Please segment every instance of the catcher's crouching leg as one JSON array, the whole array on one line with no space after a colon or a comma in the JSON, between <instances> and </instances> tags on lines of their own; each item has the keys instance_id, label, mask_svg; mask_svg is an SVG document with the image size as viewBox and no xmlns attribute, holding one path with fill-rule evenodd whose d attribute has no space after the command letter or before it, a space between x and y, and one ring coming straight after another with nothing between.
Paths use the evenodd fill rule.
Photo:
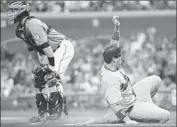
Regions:
<instances>
[{"instance_id":1,"label":"catcher's crouching leg","mask_svg":"<svg viewBox=\"0 0 177 127\"><path fill-rule=\"evenodd\" d=\"M64 111L63 111L65 115L68 115L68 109L66 100L66 96L64 96L63 99Z\"/></svg>"},{"instance_id":2,"label":"catcher's crouching leg","mask_svg":"<svg viewBox=\"0 0 177 127\"><path fill-rule=\"evenodd\" d=\"M33 124L42 123L46 121L47 106L47 102L43 94L41 93L37 93L36 96L36 103L38 110L38 115L39 116L30 118L29 123Z\"/></svg>"},{"instance_id":3,"label":"catcher's crouching leg","mask_svg":"<svg viewBox=\"0 0 177 127\"><path fill-rule=\"evenodd\" d=\"M50 96L48 104L49 104L49 112L50 116L56 117L60 118L63 110L63 99L60 93L57 91L58 92L54 92L50 93Z\"/></svg>"},{"instance_id":4,"label":"catcher's crouching leg","mask_svg":"<svg viewBox=\"0 0 177 127\"><path fill-rule=\"evenodd\" d=\"M37 93L36 96L36 103L38 110L39 117L42 117L40 118L44 117L47 111L47 101L42 93Z\"/></svg>"},{"instance_id":5,"label":"catcher's crouching leg","mask_svg":"<svg viewBox=\"0 0 177 127\"><path fill-rule=\"evenodd\" d=\"M51 92L52 91L50 94L49 103L48 101L49 108L49 112L50 116L56 118L56 117L59 118L63 118L63 114L64 116L67 115L68 115L68 113L66 105L66 97L63 96L63 87L61 82L57 82L55 86L51 86L53 87L49 88Z\"/></svg>"}]
</instances>

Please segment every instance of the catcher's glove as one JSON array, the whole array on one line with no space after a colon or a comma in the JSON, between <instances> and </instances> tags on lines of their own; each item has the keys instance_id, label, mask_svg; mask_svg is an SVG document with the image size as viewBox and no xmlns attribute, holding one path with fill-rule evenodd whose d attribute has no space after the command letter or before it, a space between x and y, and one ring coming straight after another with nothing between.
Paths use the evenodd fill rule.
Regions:
<instances>
[{"instance_id":1,"label":"catcher's glove","mask_svg":"<svg viewBox=\"0 0 177 127\"><path fill-rule=\"evenodd\" d=\"M49 69L48 65L39 64L37 65L36 65L32 71L33 75L33 80L35 87L35 88L39 88L40 89L44 88L46 84L48 84L50 88L52 84L53 86L55 82L59 80L59 77L57 73Z\"/></svg>"}]
</instances>

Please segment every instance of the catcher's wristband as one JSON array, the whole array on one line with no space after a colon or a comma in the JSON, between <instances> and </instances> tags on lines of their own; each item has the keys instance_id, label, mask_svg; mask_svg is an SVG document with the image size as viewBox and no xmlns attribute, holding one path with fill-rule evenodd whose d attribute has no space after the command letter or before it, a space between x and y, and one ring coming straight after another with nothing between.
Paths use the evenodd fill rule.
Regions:
<instances>
[{"instance_id":1,"label":"catcher's wristband","mask_svg":"<svg viewBox=\"0 0 177 127\"><path fill-rule=\"evenodd\" d=\"M120 31L115 31L115 29L112 36L112 40L116 40L119 41L120 37Z\"/></svg>"},{"instance_id":2,"label":"catcher's wristband","mask_svg":"<svg viewBox=\"0 0 177 127\"><path fill-rule=\"evenodd\" d=\"M52 66L55 66L55 62L54 57L48 57L49 64Z\"/></svg>"}]
</instances>

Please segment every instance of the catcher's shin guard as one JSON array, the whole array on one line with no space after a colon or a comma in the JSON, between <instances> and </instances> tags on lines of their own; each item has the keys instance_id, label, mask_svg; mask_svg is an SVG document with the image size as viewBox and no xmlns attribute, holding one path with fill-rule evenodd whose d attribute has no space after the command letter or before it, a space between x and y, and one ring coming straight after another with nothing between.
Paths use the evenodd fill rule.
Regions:
<instances>
[{"instance_id":1,"label":"catcher's shin guard","mask_svg":"<svg viewBox=\"0 0 177 127\"><path fill-rule=\"evenodd\" d=\"M51 116L60 117L61 117L61 116L63 109L63 99L60 93L58 92L54 92L50 93L49 103L48 101L49 105L49 113Z\"/></svg>"},{"instance_id":2,"label":"catcher's shin guard","mask_svg":"<svg viewBox=\"0 0 177 127\"><path fill-rule=\"evenodd\" d=\"M39 117L41 117L41 118L45 116L45 114L47 111L47 102L45 98L42 93L37 93L36 96L36 103L38 110Z\"/></svg>"},{"instance_id":3,"label":"catcher's shin guard","mask_svg":"<svg viewBox=\"0 0 177 127\"><path fill-rule=\"evenodd\" d=\"M63 105L64 109L63 110L65 111L63 111L65 115L68 115L68 109L66 100L66 96L64 96L63 99L63 103L64 107Z\"/></svg>"}]
</instances>

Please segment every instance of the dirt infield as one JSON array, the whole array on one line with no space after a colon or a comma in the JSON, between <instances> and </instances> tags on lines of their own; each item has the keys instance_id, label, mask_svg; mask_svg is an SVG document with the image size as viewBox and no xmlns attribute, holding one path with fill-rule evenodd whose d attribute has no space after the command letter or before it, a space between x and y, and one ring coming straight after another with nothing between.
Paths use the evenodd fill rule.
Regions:
<instances>
[{"instance_id":1,"label":"dirt infield","mask_svg":"<svg viewBox=\"0 0 177 127\"><path fill-rule=\"evenodd\" d=\"M36 115L36 111L34 110L14 111L1 111L1 127L51 127L70 126L83 126L92 127L94 126L99 127L118 126L116 127L123 126L129 126L127 125L118 123L116 120L116 118L112 113L110 110L106 111L93 109L91 110L77 109L73 109L71 110L70 110L68 118L64 119L66 120L50 121L46 122L46 123L34 125L35 124L29 124L28 121L31 117ZM153 127L167 127L176 126L176 112L174 111L172 112L171 113L171 120L168 122L164 124L160 124L154 123L150 124L146 123L140 123L137 125L135 126L142 127L146 126Z\"/></svg>"}]
</instances>

